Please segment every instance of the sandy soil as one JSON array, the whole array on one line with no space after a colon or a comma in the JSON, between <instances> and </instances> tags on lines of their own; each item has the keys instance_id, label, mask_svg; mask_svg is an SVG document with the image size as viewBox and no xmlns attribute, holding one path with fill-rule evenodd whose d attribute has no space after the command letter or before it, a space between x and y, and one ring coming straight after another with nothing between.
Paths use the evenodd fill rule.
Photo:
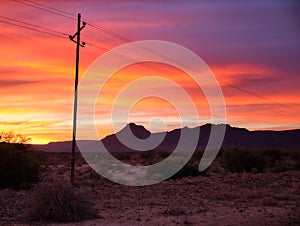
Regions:
<instances>
[{"instance_id":1,"label":"sandy soil","mask_svg":"<svg viewBox=\"0 0 300 226\"><path fill-rule=\"evenodd\" d=\"M211 173L207 176L191 177L178 180L169 180L152 186L140 187L133 187L115 184L97 175L85 164L81 164L76 167L76 180L79 187L88 197L92 199L99 216L99 218L76 223L63 224L28 221L28 212L31 208L30 204L34 194L34 188L28 190L14 191L7 189L0 191L0 225L37 225L41 224L56 225L181 225L185 224L204 225L300 225L300 171L291 171L274 174L269 173L259 174L241 174ZM69 168L63 164L54 163L47 165L43 177L43 183L61 180L68 182Z\"/></svg>"}]
</instances>

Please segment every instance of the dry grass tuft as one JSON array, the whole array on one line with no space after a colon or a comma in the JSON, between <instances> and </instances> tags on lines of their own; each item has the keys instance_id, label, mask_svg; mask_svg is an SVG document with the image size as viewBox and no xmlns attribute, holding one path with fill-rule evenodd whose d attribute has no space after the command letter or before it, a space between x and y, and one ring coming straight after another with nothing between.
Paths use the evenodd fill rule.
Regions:
<instances>
[{"instance_id":1,"label":"dry grass tuft","mask_svg":"<svg viewBox=\"0 0 300 226\"><path fill-rule=\"evenodd\" d=\"M34 199L32 204L31 219L35 221L67 222L75 222L87 219L95 218L96 214L92 204L87 196L83 195L78 188L72 187L69 183L57 182L54 184L44 184L37 188Z\"/></svg>"}]
</instances>

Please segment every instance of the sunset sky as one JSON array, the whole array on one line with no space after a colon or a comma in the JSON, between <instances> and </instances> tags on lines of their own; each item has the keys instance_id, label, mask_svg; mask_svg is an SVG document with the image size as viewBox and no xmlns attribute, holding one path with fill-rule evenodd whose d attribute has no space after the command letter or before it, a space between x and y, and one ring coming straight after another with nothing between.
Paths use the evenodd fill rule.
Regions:
<instances>
[{"instance_id":1,"label":"sunset sky","mask_svg":"<svg viewBox=\"0 0 300 226\"><path fill-rule=\"evenodd\" d=\"M51 141L71 140L72 130L72 117L75 62L75 44L69 40L67 34L73 35L76 29L76 14L81 13L83 19L110 30L104 31L88 25L82 30L82 40L90 44L80 50L80 77L93 61L110 49L126 43L123 37L131 41L146 40L162 40L177 43L191 50L204 60L214 73L221 86L226 103L228 122L231 126L244 127L250 130L265 129L279 130L300 128L300 2L290 0L256 1L163 1L159 0L145 1L132 0L100 1L66 1L62 0L28 1L0 1L0 38L1 42L0 61L0 131L15 131L32 137L32 143L47 143ZM210 114L206 101L198 87L185 76L182 71L164 64L150 63L150 68L139 65L132 65L118 72L109 82L100 98L106 105L97 107L97 126L101 137L113 133L109 116L110 106L116 96L124 86L135 79L145 76L162 76L174 81L187 90L195 104L199 113L199 125L205 123ZM166 121L168 130L179 127L178 115L172 104L160 99L151 97L143 100L135 106L128 119L149 128L150 119L160 117ZM60 37L54 36L15 26L10 23L28 27L27 23L61 32ZM174 92L162 83L143 84L135 91L137 96L153 86L157 89ZM61 13L53 13L53 9L61 10ZM75 19L67 18L56 14L62 14ZM181 97L174 95L181 102Z\"/></svg>"}]
</instances>

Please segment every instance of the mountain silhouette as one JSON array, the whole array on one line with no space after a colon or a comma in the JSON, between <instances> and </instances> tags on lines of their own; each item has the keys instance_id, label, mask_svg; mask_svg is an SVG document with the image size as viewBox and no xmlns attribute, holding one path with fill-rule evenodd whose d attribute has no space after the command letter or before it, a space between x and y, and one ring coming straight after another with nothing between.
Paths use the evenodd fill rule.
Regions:
<instances>
[{"instance_id":1,"label":"mountain silhouette","mask_svg":"<svg viewBox=\"0 0 300 226\"><path fill-rule=\"evenodd\" d=\"M154 140L158 137L164 136L161 142L155 146L157 150L166 151L173 151L178 143L181 133L185 130L187 131L196 129L200 129L199 139L196 148L199 150L204 150L207 144L210 134L211 128L220 126L222 125L207 124L194 128L190 128L186 127L163 133L152 133L146 129L141 125L137 125L133 123L128 124L121 130L115 134L109 135L101 140L106 148L111 152L130 152L135 150L122 143L118 138L126 139L127 143L132 143L132 139L136 139L135 141L147 142L147 139L153 138ZM268 130L250 131L244 128L239 128L226 125L226 130L224 139L221 147L225 149L230 148L237 148L253 150L266 149L276 149L284 151L292 151L300 149L300 129L277 131ZM51 142L46 145L32 145L38 149L49 152L71 152L71 141L67 141L65 142ZM86 142L94 142L92 141L83 141ZM139 146L143 146L142 142Z\"/></svg>"}]
</instances>

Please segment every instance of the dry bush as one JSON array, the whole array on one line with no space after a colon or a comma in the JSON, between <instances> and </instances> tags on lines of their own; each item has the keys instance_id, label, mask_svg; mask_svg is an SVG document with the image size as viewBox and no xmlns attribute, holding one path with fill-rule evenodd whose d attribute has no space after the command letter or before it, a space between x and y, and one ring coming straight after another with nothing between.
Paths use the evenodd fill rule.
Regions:
<instances>
[{"instance_id":1,"label":"dry bush","mask_svg":"<svg viewBox=\"0 0 300 226\"><path fill-rule=\"evenodd\" d=\"M16 144L27 144L31 142L31 138L28 137L24 135L17 133L16 133L13 131L10 131L6 132L0 132L0 142Z\"/></svg>"},{"instance_id":2,"label":"dry bush","mask_svg":"<svg viewBox=\"0 0 300 226\"><path fill-rule=\"evenodd\" d=\"M199 172L198 167L198 165L189 161L185 164L184 163L184 158L183 158L179 156L174 156L169 162L168 166L166 167L158 167L150 169L147 170L146 177L149 179L157 175L160 177L165 177L165 176L170 174L170 172L174 172L178 167L184 165L181 169L178 170L175 174L170 176L169 179L175 180L177 179L181 179L187 177L205 176L207 172L207 168L205 171Z\"/></svg>"},{"instance_id":3,"label":"dry bush","mask_svg":"<svg viewBox=\"0 0 300 226\"><path fill-rule=\"evenodd\" d=\"M265 169L266 165L266 160L264 156L259 153L252 151L240 149L228 149L228 150L223 151L222 156L219 160L220 164L227 170L230 172L235 173L250 172L254 170L254 168L256 172L261 172Z\"/></svg>"},{"instance_id":4,"label":"dry bush","mask_svg":"<svg viewBox=\"0 0 300 226\"><path fill-rule=\"evenodd\" d=\"M292 152L290 154L291 159L294 161L294 170L300 170L300 150Z\"/></svg>"},{"instance_id":5,"label":"dry bush","mask_svg":"<svg viewBox=\"0 0 300 226\"><path fill-rule=\"evenodd\" d=\"M261 150L259 153L265 157L266 157L269 162L274 163L279 160L281 160L284 154L284 153L279 150L275 149L263 149L265 150Z\"/></svg>"},{"instance_id":6,"label":"dry bush","mask_svg":"<svg viewBox=\"0 0 300 226\"><path fill-rule=\"evenodd\" d=\"M207 175L207 171L208 169L205 170L200 172L198 169L198 165L192 164L188 162L186 165L170 178L171 179L179 179L187 177L194 177L202 175L200 176L205 176Z\"/></svg>"},{"instance_id":7,"label":"dry bush","mask_svg":"<svg viewBox=\"0 0 300 226\"><path fill-rule=\"evenodd\" d=\"M37 188L34 199L32 203L32 209L30 215L32 220L37 221L65 222L74 222L94 218L96 217L96 213L91 202L87 196L80 192L78 188L73 187L69 184L64 182L57 182L54 184L44 184Z\"/></svg>"},{"instance_id":8,"label":"dry bush","mask_svg":"<svg viewBox=\"0 0 300 226\"><path fill-rule=\"evenodd\" d=\"M30 150L28 146L22 144L8 143L0 143L0 189L10 188L15 189L20 189L30 187L30 184L38 181L40 173L40 164L41 162L37 152Z\"/></svg>"},{"instance_id":9,"label":"dry bush","mask_svg":"<svg viewBox=\"0 0 300 226\"><path fill-rule=\"evenodd\" d=\"M272 171L270 172L275 173L285 172L289 170L287 166L285 165L278 165L274 167L270 170Z\"/></svg>"}]
</instances>

